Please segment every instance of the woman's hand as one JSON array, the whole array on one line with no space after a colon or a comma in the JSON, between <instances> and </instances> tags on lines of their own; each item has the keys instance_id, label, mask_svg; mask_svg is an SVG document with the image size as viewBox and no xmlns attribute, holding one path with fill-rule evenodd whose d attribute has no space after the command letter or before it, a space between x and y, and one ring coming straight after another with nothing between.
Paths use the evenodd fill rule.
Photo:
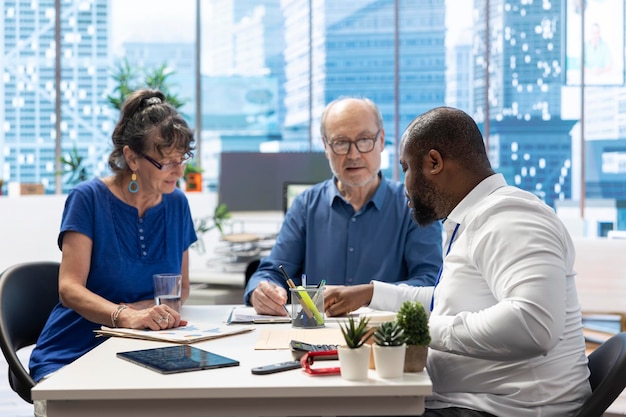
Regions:
<instances>
[{"instance_id":1,"label":"woman's hand","mask_svg":"<svg viewBox=\"0 0 626 417\"><path fill-rule=\"evenodd\" d=\"M135 329L144 329L159 330L173 328L187 325L187 321L182 319L180 313L166 305L160 305L137 309L137 303L133 304L128 304L129 308L124 309L119 313L117 322L119 327Z\"/></svg>"}]
</instances>

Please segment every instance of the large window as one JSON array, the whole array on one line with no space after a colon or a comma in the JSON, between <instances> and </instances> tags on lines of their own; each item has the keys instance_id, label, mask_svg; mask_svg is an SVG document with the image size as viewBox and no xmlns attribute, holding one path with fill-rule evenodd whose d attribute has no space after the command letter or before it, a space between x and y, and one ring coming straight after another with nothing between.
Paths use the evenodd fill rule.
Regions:
<instances>
[{"instance_id":1,"label":"large window","mask_svg":"<svg viewBox=\"0 0 626 417\"><path fill-rule=\"evenodd\" d=\"M60 73L55 70L55 0L37 2L3 1L3 84L0 111L4 122L0 134L0 178L5 182L40 182L49 193L56 192L56 144L64 155L75 150L85 158L91 175L106 175L110 136L118 114L105 98L116 86L112 73L126 61L139 75L164 66L170 89L184 101L181 110L197 133L206 193L218 188L221 152L322 152L318 121L325 105L338 96L355 95L373 98L383 112L387 143L382 165L386 176L400 179L396 153L398 136L415 116L435 106L448 105L466 110L481 126L494 168L512 183L532 192L556 209L576 234L592 235L625 228L626 172L624 165L626 120L624 82L624 9L622 0L566 0L543 2L520 0L433 0L416 2L412 0L366 0L353 2L312 0L177 0L122 0L60 1ZM596 76L601 66L610 67L610 75ZM600 37L609 37L607 48L599 47ZM61 95L60 108L55 103L57 87ZM601 213L593 212L597 205L604 207ZM584 61L589 71L579 71ZM63 184L62 193L72 186Z\"/></svg>"}]
</instances>

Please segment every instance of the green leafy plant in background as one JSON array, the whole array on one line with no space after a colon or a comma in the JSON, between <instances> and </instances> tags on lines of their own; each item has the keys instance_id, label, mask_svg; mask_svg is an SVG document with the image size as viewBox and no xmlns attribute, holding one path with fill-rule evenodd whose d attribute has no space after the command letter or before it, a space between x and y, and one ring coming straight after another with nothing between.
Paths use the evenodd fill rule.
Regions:
<instances>
[{"instance_id":1,"label":"green leafy plant in background","mask_svg":"<svg viewBox=\"0 0 626 417\"><path fill-rule=\"evenodd\" d=\"M222 234L224 225L231 219L231 214L225 204L219 204L215 209L213 215L194 219L194 226L198 239L192 246L199 254L204 254L206 250L203 238L203 235L211 230L216 229Z\"/></svg>"},{"instance_id":2,"label":"green leafy plant in background","mask_svg":"<svg viewBox=\"0 0 626 417\"><path fill-rule=\"evenodd\" d=\"M169 78L176 72L167 67L166 63L154 68L140 69L132 67L126 58L112 70L111 76L116 84L112 94L107 95L107 100L115 109L120 110L124 102L132 92L140 88L147 88L160 90L165 96L167 101L176 108L179 109L187 102L177 95L171 92L172 85Z\"/></svg>"},{"instance_id":3,"label":"green leafy plant in background","mask_svg":"<svg viewBox=\"0 0 626 417\"><path fill-rule=\"evenodd\" d=\"M185 176L190 173L202 173L203 171L203 169L199 167L194 163L193 162L189 162L185 167L184 172L184 176Z\"/></svg>"},{"instance_id":4,"label":"green leafy plant in background","mask_svg":"<svg viewBox=\"0 0 626 417\"><path fill-rule=\"evenodd\" d=\"M183 178L186 183L186 187L187 191L197 191L195 184L191 182L189 178L190 174L201 174L204 170L198 166L193 162L189 162L185 167L184 171ZM180 182L177 182L177 186L181 187L180 186Z\"/></svg>"},{"instance_id":5,"label":"green leafy plant in background","mask_svg":"<svg viewBox=\"0 0 626 417\"><path fill-rule=\"evenodd\" d=\"M69 185L75 185L89 178L89 174L88 169L85 164L85 158L80 153L75 143L72 149L67 155L62 155L59 159L62 165L62 171L56 174L66 176L65 183Z\"/></svg>"}]
</instances>

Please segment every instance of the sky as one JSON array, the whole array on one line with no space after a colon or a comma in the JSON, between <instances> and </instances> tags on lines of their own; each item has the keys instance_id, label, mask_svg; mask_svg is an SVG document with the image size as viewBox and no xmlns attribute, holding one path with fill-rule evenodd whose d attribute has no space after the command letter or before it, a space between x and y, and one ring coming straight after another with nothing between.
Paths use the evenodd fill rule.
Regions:
<instances>
[{"instance_id":1,"label":"sky","mask_svg":"<svg viewBox=\"0 0 626 417\"><path fill-rule=\"evenodd\" d=\"M143 42L147 41L158 42L176 41L193 42L195 38L195 0L157 0L112 0L111 4L112 24L112 39L115 50L119 50L123 42L134 41ZM446 25L448 29L447 42L457 40L463 28L471 26L472 22L472 0L446 0L447 10L455 12L446 14ZM176 6L172 7L173 2Z\"/></svg>"},{"instance_id":2,"label":"sky","mask_svg":"<svg viewBox=\"0 0 626 417\"><path fill-rule=\"evenodd\" d=\"M116 51L120 48L122 43L132 41L144 42L148 41L157 42L178 41L193 42L195 38L195 0L143 0L112 0L111 5L112 24L111 29L112 40ZM173 3L177 7L172 7Z\"/></svg>"},{"instance_id":3,"label":"sky","mask_svg":"<svg viewBox=\"0 0 626 417\"><path fill-rule=\"evenodd\" d=\"M447 9L446 18L447 35L446 38L446 45L449 45L457 41L463 30L472 26L473 22L472 20L473 16L472 15L473 1L469 0L446 0L446 11Z\"/></svg>"}]
</instances>

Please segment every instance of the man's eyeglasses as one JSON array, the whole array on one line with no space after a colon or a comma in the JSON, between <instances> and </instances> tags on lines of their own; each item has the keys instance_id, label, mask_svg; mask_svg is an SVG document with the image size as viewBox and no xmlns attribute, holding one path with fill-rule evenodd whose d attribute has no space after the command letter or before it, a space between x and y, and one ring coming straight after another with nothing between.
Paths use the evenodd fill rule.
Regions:
<instances>
[{"instance_id":1,"label":"man's eyeglasses","mask_svg":"<svg viewBox=\"0 0 626 417\"><path fill-rule=\"evenodd\" d=\"M158 169L162 171L171 171L175 169L179 166L184 166L190 162L193 156L190 154L186 154L183 160L179 162L171 162L163 164L158 162L152 158L147 155L143 153L139 155L152 164Z\"/></svg>"},{"instance_id":2,"label":"man's eyeglasses","mask_svg":"<svg viewBox=\"0 0 626 417\"><path fill-rule=\"evenodd\" d=\"M368 153L373 150L381 132L380 129L376 134L374 138L360 138L354 141L344 140L334 140L330 142L325 138L324 138L331 149L335 154L340 155L347 155L350 151L352 144L355 145L357 150L361 153Z\"/></svg>"}]
</instances>

